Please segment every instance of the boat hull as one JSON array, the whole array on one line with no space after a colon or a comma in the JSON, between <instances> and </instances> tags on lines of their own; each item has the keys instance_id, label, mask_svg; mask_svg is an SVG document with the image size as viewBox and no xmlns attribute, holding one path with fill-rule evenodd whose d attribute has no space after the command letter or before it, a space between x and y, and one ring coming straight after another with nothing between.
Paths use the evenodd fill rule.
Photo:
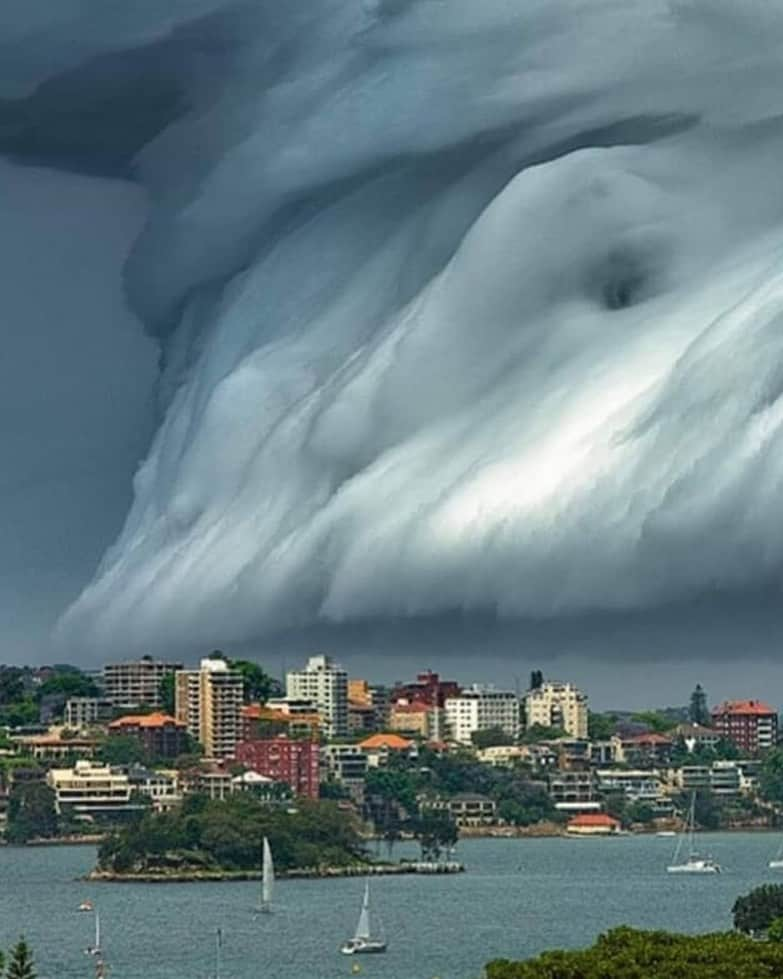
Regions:
<instances>
[{"instance_id":1,"label":"boat hull","mask_svg":"<svg viewBox=\"0 0 783 979\"><path fill-rule=\"evenodd\" d=\"M711 864L686 864L684 865L672 865L667 867L667 872L671 874L695 874L699 875L710 874L716 874L720 873L720 869L717 865Z\"/></svg>"},{"instance_id":2,"label":"boat hull","mask_svg":"<svg viewBox=\"0 0 783 979\"><path fill-rule=\"evenodd\" d=\"M783 870L783 860L776 859L769 862L768 865L769 869L774 869Z\"/></svg>"},{"instance_id":3,"label":"boat hull","mask_svg":"<svg viewBox=\"0 0 783 979\"><path fill-rule=\"evenodd\" d=\"M378 954L386 952L386 942L371 941L360 944L348 943L342 946L341 950L342 954L348 955L365 954Z\"/></svg>"}]
</instances>

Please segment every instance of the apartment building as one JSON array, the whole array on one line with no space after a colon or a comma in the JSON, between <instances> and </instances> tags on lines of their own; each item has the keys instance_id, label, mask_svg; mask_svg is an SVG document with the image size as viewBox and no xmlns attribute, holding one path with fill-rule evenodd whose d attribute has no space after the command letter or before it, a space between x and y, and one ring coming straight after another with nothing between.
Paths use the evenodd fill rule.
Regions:
<instances>
[{"instance_id":1,"label":"apartment building","mask_svg":"<svg viewBox=\"0 0 783 979\"><path fill-rule=\"evenodd\" d=\"M311 740L291 740L285 737L279 737L262 740L241 741L236 747L236 760L251 770L276 782L281 782L289 785L294 795L314 799L319 798L320 756L319 745Z\"/></svg>"},{"instance_id":2,"label":"apartment building","mask_svg":"<svg viewBox=\"0 0 783 979\"><path fill-rule=\"evenodd\" d=\"M187 745L187 734L186 725L167 714L158 712L147 715L125 715L108 724L109 736L118 736L131 737L138 740L148 755L153 758L174 758L185 753Z\"/></svg>"},{"instance_id":3,"label":"apartment building","mask_svg":"<svg viewBox=\"0 0 783 979\"><path fill-rule=\"evenodd\" d=\"M324 732L330 739L344 737L348 734L348 679L347 672L327 655L317 655L309 658L306 667L302 670L288 672L286 679L286 699L312 701L321 719Z\"/></svg>"},{"instance_id":4,"label":"apartment building","mask_svg":"<svg viewBox=\"0 0 783 979\"><path fill-rule=\"evenodd\" d=\"M712 710L713 728L718 735L731 741L743 751L753 754L767 750L777 743L777 713L772 707L758 700L735 700L725 702Z\"/></svg>"},{"instance_id":5,"label":"apartment building","mask_svg":"<svg viewBox=\"0 0 783 979\"><path fill-rule=\"evenodd\" d=\"M64 711L64 723L67 728L78 730L110 721L114 713L114 706L112 702L106 699L94 697L72 697L66 701Z\"/></svg>"},{"instance_id":6,"label":"apartment building","mask_svg":"<svg viewBox=\"0 0 783 979\"><path fill-rule=\"evenodd\" d=\"M104 665L103 671L103 698L111 703L115 709L130 710L145 706L151 708L159 708L163 706L161 694L161 684L164 678L183 668L182 664L155 660L150 657L143 657L139 660Z\"/></svg>"},{"instance_id":7,"label":"apartment building","mask_svg":"<svg viewBox=\"0 0 783 979\"><path fill-rule=\"evenodd\" d=\"M47 783L55 794L55 806L58 813L69 810L83 817L92 817L129 812L134 808L130 803L131 785L127 774L107 766L94 764L87 760L80 760L71 768L52 768L47 775Z\"/></svg>"},{"instance_id":8,"label":"apartment building","mask_svg":"<svg viewBox=\"0 0 783 979\"><path fill-rule=\"evenodd\" d=\"M496 689L491 686L474 685L465 689L457 696L445 698L445 712L446 722L452 739L458 743L471 744L473 734L483 730L500 729L513 741L518 737L520 729L520 705L515 693Z\"/></svg>"},{"instance_id":9,"label":"apartment building","mask_svg":"<svg viewBox=\"0 0 783 979\"><path fill-rule=\"evenodd\" d=\"M541 686L530 690L525 697L526 725L530 727L537 725L545 727L559 727L574 738L583 739L588 738L588 696L570 683L552 682L544 682Z\"/></svg>"},{"instance_id":10,"label":"apartment building","mask_svg":"<svg viewBox=\"0 0 783 979\"><path fill-rule=\"evenodd\" d=\"M221 759L232 757L241 734L241 711L243 704L243 682L241 674L231 669L225 660L208 658L201 661L199 670L181 670L175 674L175 712L177 721L185 725L187 732L203 746L206 758Z\"/></svg>"}]
</instances>

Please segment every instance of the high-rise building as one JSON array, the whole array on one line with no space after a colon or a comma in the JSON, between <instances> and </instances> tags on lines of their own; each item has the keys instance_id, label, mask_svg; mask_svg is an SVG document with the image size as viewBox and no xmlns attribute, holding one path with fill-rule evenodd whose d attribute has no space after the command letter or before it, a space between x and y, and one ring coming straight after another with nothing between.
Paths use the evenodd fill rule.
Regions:
<instances>
[{"instance_id":1,"label":"high-rise building","mask_svg":"<svg viewBox=\"0 0 783 979\"><path fill-rule=\"evenodd\" d=\"M232 757L241 732L241 710L243 703L243 680L241 674L232 670L227 662L221 659L203 659L198 670L182 670L177 672L175 680L176 720L185 724L189 734L200 742L207 758L218 759Z\"/></svg>"},{"instance_id":2,"label":"high-rise building","mask_svg":"<svg viewBox=\"0 0 783 979\"><path fill-rule=\"evenodd\" d=\"M302 670L288 672L286 679L286 689L287 699L309 700L314 704L323 724L323 729L328 738L337 738L346 736L348 732L348 679L346 671L329 657L324 655L317 655L309 658L306 667Z\"/></svg>"},{"instance_id":3,"label":"high-rise building","mask_svg":"<svg viewBox=\"0 0 783 979\"><path fill-rule=\"evenodd\" d=\"M517 739L520 728L520 708L519 701L515 693L509 691L497 690L493 687L474 684L472 687L464 689L458 696L447 698L445 702L445 718L452 739L458 743L470 744L474 733L491 729L500 729L512 740Z\"/></svg>"},{"instance_id":4,"label":"high-rise building","mask_svg":"<svg viewBox=\"0 0 783 979\"><path fill-rule=\"evenodd\" d=\"M155 660L150 657L144 657L139 660L108 664L103 667L103 699L107 700L116 708L122 710L136 709L140 707L159 708L163 706L161 694L161 685L164 678L183 668L182 664Z\"/></svg>"},{"instance_id":5,"label":"high-rise building","mask_svg":"<svg viewBox=\"0 0 783 979\"><path fill-rule=\"evenodd\" d=\"M584 739L588 737L588 697L572 684L548 681L528 691L525 697L526 724L529 728L535 725L560 728L576 739Z\"/></svg>"},{"instance_id":6,"label":"high-rise building","mask_svg":"<svg viewBox=\"0 0 783 979\"><path fill-rule=\"evenodd\" d=\"M772 707L758 700L746 700L742 701L727 701L712 710L713 727L718 736L730 740L744 751L751 753L763 751L775 746L777 739L777 713Z\"/></svg>"}]
</instances>

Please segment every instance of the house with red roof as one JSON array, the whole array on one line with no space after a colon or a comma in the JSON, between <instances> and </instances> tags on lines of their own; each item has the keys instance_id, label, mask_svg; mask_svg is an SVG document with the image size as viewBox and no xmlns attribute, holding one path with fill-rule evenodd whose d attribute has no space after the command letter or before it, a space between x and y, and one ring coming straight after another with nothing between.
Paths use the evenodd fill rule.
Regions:
<instances>
[{"instance_id":1,"label":"house with red roof","mask_svg":"<svg viewBox=\"0 0 783 979\"><path fill-rule=\"evenodd\" d=\"M621 827L620 821L605 813L585 813L574 816L568 823L566 831L569 835L582 836L606 836L619 834Z\"/></svg>"}]
</instances>

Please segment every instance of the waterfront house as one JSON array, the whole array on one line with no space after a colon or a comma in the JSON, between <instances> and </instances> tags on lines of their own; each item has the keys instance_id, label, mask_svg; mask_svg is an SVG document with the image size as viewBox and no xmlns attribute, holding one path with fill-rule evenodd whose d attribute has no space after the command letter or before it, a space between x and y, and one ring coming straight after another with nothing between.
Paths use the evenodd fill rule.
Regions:
<instances>
[{"instance_id":1,"label":"waterfront house","mask_svg":"<svg viewBox=\"0 0 783 979\"><path fill-rule=\"evenodd\" d=\"M617 819L605 813L585 813L574 816L567 824L567 834L577 836L608 836L615 835L620 832L621 824Z\"/></svg>"}]
</instances>

